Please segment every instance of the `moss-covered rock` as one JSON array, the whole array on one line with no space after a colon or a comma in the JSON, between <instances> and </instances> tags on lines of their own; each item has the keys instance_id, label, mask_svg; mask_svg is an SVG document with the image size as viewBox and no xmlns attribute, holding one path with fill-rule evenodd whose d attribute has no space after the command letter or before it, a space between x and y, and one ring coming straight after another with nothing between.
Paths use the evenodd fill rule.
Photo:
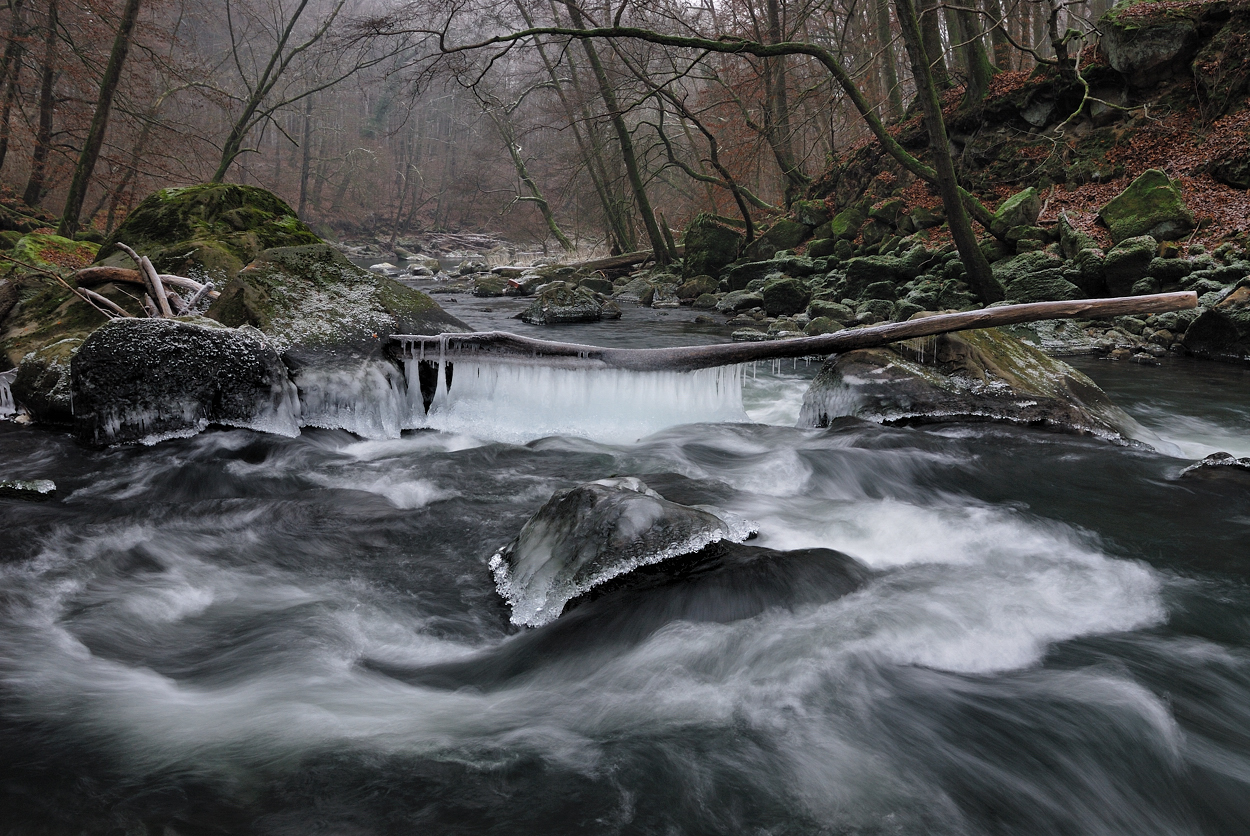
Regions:
<instances>
[{"instance_id":1,"label":"moss-covered rock","mask_svg":"<svg viewBox=\"0 0 1250 836\"><path fill-rule=\"evenodd\" d=\"M692 278L677 287L676 294L679 299L686 301L693 300L704 294L715 293L718 287L718 281L707 275L701 275Z\"/></svg>"},{"instance_id":2,"label":"moss-covered rock","mask_svg":"<svg viewBox=\"0 0 1250 836\"><path fill-rule=\"evenodd\" d=\"M1195 355L1213 359L1242 361L1250 357L1250 287L1243 286L1236 289L1212 307L1201 312L1185 331L1183 343L1187 351Z\"/></svg>"},{"instance_id":3,"label":"moss-covered rock","mask_svg":"<svg viewBox=\"0 0 1250 836\"><path fill-rule=\"evenodd\" d=\"M735 265L727 270L723 277L729 291L744 290L750 282L762 279L771 273L779 272L778 264L771 260L762 260Z\"/></svg>"},{"instance_id":4,"label":"moss-covered rock","mask_svg":"<svg viewBox=\"0 0 1250 836\"><path fill-rule=\"evenodd\" d=\"M825 202L818 200L798 200L793 203L791 210L794 217L797 221L809 227L817 227L831 220L832 214Z\"/></svg>"},{"instance_id":5,"label":"moss-covered rock","mask_svg":"<svg viewBox=\"0 0 1250 836\"><path fill-rule=\"evenodd\" d=\"M991 226L991 231L997 236L1005 236L1007 231L1015 227L1034 225L1041 211L1041 202L1037 190L1030 187L1006 199L996 211Z\"/></svg>"},{"instance_id":6,"label":"moss-covered rock","mask_svg":"<svg viewBox=\"0 0 1250 836\"><path fill-rule=\"evenodd\" d=\"M737 258L741 250L744 238L743 234L718 221L714 216L707 213L699 213L690 223L685 231L684 246L683 274L687 278L702 275L718 275L723 268Z\"/></svg>"},{"instance_id":7,"label":"moss-covered rock","mask_svg":"<svg viewBox=\"0 0 1250 836\"><path fill-rule=\"evenodd\" d=\"M779 250L790 250L809 238L811 226L786 218L780 218L772 226L746 248L744 255L754 259L768 259L773 257Z\"/></svg>"},{"instance_id":8,"label":"moss-covered rock","mask_svg":"<svg viewBox=\"0 0 1250 836\"><path fill-rule=\"evenodd\" d=\"M812 295L806 285L798 279L787 277L774 280L765 284L761 291L766 313L770 316L786 316L804 312Z\"/></svg>"},{"instance_id":9,"label":"moss-covered rock","mask_svg":"<svg viewBox=\"0 0 1250 836\"><path fill-rule=\"evenodd\" d=\"M736 290L725 294L717 304L716 309L722 313L733 313L752 309L758 307L762 308L764 304L763 296L758 292L743 290Z\"/></svg>"},{"instance_id":10,"label":"moss-covered rock","mask_svg":"<svg viewBox=\"0 0 1250 836\"><path fill-rule=\"evenodd\" d=\"M856 237L867 219L863 212L853 206L839 212L830 222L828 238L850 240Z\"/></svg>"},{"instance_id":11,"label":"moss-covered rock","mask_svg":"<svg viewBox=\"0 0 1250 836\"><path fill-rule=\"evenodd\" d=\"M1131 295L1133 286L1145 276L1157 250L1157 242L1152 236L1146 235L1123 240L1109 251L1102 263L1103 276L1108 293L1113 296L1122 296Z\"/></svg>"},{"instance_id":12,"label":"moss-covered rock","mask_svg":"<svg viewBox=\"0 0 1250 836\"><path fill-rule=\"evenodd\" d=\"M131 266L129 259L115 247L120 242L151 258L159 270L176 274L211 278L221 285L268 249L322 243L320 239L298 218L292 208L275 195L261 188L229 184L204 184L190 187L163 189L145 198L127 217L99 250L97 263Z\"/></svg>"},{"instance_id":13,"label":"moss-covered rock","mask_svg":"<svg viewBox=\"0 0 1250 836\"><path fill-rule=\"evenodd\" d=\"M803 426L827 426L833 418L850 415L889 424L983 421L1005 422L1112 438L1124 437L1131 422L1089 378L1062 362L996 329L982 329L907 341L887 348L858 350L829 358L806 393L799 422Z\"/></svg>"},{"instance_id":14,"label":"moss-covered rock","mask_svg":"<svg viewBox=\"0 0 1250 836\"><path fill-rule=\"evenodd\" d=\"M280 351L339 351L351 347L375 352L393 333L428 334L467 330L466 326L446 312L427 295L351 264L340 252L325 244L267 249L223 288L220 296L208 310L207 316L231 327L251 325L262 331Z\"/></svg>"},{"instance_id":15,"label":"moss-covered rock","mask_svg":"<svg viewBox=\"0 0 1250 836\"><path fill-rule=\"evenodd\" d=\"M12 256L16 259L43 268L77 269L90 264L95 257L99 248L95 243L76 241L52 234L31 233L20 238L13 247Z\"/></svg>"},{"instance_id":16,"label":"moss-covered rock","mask_svg":"<svg viewBox=\"0 0 1250 836\"><path fill-rule=\"evenodd\" d=\"M1179 190L1162 171L1151 169L1139 176L1121 193L1099 210L1099 216L1110 230L1112 238L1117 244L1127 239L1149 234L1156 238L1174 240L1194 229L1194 215L1186 206Z\"/></svg>"},{"instance_id":17,"label":"moss-covered rock","mask_svg":"<svg viewBox=\"0 0 1250 836\"><path fill-rule=\"evenodd\" d=\"M806 251L808 256L812 258L825 258L836 253L837 240L833 238L822 238L824 239L814 240L809 244Z\"/></svg>"}]
</instances>

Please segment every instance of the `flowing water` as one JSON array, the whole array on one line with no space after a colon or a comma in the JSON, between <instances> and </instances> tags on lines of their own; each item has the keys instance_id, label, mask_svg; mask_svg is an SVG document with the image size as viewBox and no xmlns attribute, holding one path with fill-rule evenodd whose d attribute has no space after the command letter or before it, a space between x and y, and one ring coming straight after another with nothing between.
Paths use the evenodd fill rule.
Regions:
<instances>
[{"instance_id":1,"label":"flowing water","mask_svg":"<svg viewBox=\"0 0 1250 836\"><path fill-rule=\"evenodd\" d=\"M743 409L730 421L709 401L707 420L624 437L630 415L692 416L646 399L682 396L628 380L560 421L558 391L545 389L552 432L528 432L501 412L377 441L317 428L292 438L228 429L149 446L87 451L61 435L0 424L0 474L56 480L59 499L42 504L0 500L0 833L241 834L523 833L1238 834L1250 827L1250 491L1232 479L1179 479L1192 458L1220 448L1244 455L1250 446L1250 378L1237 367L1177 363L1154 368L1083 363L1139 421L1160 450L985 424L892 429L847 419L824 431L793 428L811 365L786 363L742 372ZM756 545L778 550L838 549L867 567L868 581L849 595L810 550L753 571L606 595L539 629L517 630L495 590L486 562L556 490L615 475L638 477L672 501L721 507L758 526ZM560 331L561 338L648 346L708 340L674 314ZM492 300L454 311L478 327L499 325L510 304Z\"/></svg>"}]
</instances>

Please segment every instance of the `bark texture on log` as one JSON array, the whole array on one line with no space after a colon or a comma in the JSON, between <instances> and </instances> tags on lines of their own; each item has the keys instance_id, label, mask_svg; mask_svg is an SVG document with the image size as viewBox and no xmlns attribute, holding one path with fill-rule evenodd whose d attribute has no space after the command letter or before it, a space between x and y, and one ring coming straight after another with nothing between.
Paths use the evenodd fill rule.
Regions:
<instances>
[{"instance_id":1,"label":"bark texture on log","mask_svg":"<svg viewBox=\"0 0 1250 836\"><path fill-rule=\"evenodd\" d=\"M1153 295L1006 305L965 312L935 315L901 322L844 330L828 335L761 342L641 349L625 349L546 341L504 332L490 332L437 335L395 335L391 338L409 350L423 344L442 347L447 358L529 363L574 368L619 368L640 371L681 371L773 359L825 355L888 344L896 341L956 331L1010 325L1033 321L1074 317L1091 318L1160 313L1197 307L1197 293L1188 291ZM439 356L436 351L427 350L425 356Z\"/></svg>"}]
</instances>

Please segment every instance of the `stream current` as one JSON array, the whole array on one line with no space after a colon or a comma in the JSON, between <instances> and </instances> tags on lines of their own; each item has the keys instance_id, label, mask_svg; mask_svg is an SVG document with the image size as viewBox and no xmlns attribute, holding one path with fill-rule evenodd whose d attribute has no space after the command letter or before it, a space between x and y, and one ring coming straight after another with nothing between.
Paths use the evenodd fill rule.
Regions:
<instances>
[{"instance_id":1,"label":"stream current","mask_svg":"<svg viewBox=\"0 0 1250 836\"><path fill-rule=\"evenodd\" d=\"M19 834L761 833L982 834L1242 834L1250 827L1250 490L1233 479L1179 479L1182 468L1215 449L1250 455L1250 371L1178 360L1152 369L1088 360L1079 364L1140 422L1156 450L1012 427L977 425L888 428L849 419L825 431L793 428L812 365L748 368L743 385L747 422L669 426L628 442L584 432L495 441L508 433L418 430L391 440L362 440L343 431L306 429L297 439L223 429L152 446L88 450L59 434L0 424L0 475L56 480L59 499L41 504L0 500L0 832ZM604 596L537 630L513 628L486 562L556 490L615 475L637 476L670 500L721 507L758 524L756 545L776 550L839 549L870 570L869 581L851 595L818 571L812 551L774 562L766 584L754 573ZM623 322L560 329L561 340L663 346L714 339L679 320L629 310ZM465 300L448 308L477 328L516 327L509 300ZM628 391L602 414L648 408Z\"/></svg>"}]
</instances>

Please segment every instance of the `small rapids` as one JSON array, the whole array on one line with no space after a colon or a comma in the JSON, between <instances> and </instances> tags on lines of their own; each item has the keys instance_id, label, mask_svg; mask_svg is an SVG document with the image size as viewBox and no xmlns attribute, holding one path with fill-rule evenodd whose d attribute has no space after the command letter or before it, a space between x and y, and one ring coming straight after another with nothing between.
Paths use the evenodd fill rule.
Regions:
<instances>
[{"instance_id":1,"label":"small rapids","mask_svg":"<svg viewBox=\"0 0 1250 836\"><path fill-rule=\"evenodd\" d=\"M436 379L424 425L412 430L421 370L384 379L347 377L323 391L354 385L395 391L390 420L328 396L317 408L357 431L308 427L296 438L229 428L147 447L83 448L62 435L0 423L0 474L56 480L58 500L0 503L0 833L548 833L1237 834L1250 818L1250 519L1245 486L1179 478L1187 460L1170 453L1013 427L936 425L918 431L842 418L826 431L793 428L811 367L733 369L680 379L623 375L612 380L462 360ZM559 490L634 476L664 500L751 521L760 536L702 563L654 566L645 586L606 588L537 628L516 627L488 563ZM1155 369L1151 385L1176 391L1153 401L1142 380L1089 368L1145 427L1163 402L1174 438L1200 448L1241 431L1250 403L1231 368L1185 390L1183 370ZM1187 416L1217 428L1203 437L1183 438ZM503 404L527 410L523 426Z\"/></svg>"}]
</instances>

